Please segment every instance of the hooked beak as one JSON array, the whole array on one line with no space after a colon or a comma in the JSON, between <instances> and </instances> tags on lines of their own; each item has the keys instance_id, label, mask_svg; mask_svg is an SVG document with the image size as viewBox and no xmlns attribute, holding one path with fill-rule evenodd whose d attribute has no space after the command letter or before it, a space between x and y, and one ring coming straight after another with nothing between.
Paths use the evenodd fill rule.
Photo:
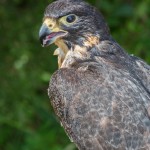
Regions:
<instances>
[{"instance_id":1,"label":"hooked beak","mask_svg":"<svg viewBox=\"0 0 150 150\"><path fill-rule=\"evenodd\" d=\"M67 32L62 30L58 30L58 27L57 30L53 29L50 29L47 25L43 23L43 24L40 29L39 33L39 37L41 44L43 47L48 46L56 41L58 38L63 37L67 34Z\"/></svg>"}]
</instances>

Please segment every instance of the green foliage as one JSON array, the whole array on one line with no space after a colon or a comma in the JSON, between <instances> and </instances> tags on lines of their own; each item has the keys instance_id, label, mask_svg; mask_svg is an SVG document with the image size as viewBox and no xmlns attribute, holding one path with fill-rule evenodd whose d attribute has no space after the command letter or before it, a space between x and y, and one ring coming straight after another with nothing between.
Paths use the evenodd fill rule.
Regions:
<instances>
[{"instance_id":1,"label":"green foliage","mask_svg":"<svg viewBox=\"0 0 150 150\"><path fill-rule=\"evenodd\" d=\"M1 38L0 43L1 51L0 60L1 58L0 69L0 136L0 150L43 150L47 149L54 150L73 150L75 146L71 144L63 129L60 125L59 122L55 116L50 104L47 94L48 83L51 75L57 68L57 58L53 56L53 50L56 48L53 46L46 48L41 47L38 37L38 32L41 25L44 9L52 0L35 1L29 0L0 0L0 13L1 19L0 28ZM127 0L120 1L118 0L89 0L89 2L98 7L104 15L110 27L113 37L130 53L138 56L150 63L150 29L149 31L150 23L148 16L150 16L150 9L148 8L150 4L150 0L141 1L133 0L132 2Z\"/></svg>"}]
</instances>

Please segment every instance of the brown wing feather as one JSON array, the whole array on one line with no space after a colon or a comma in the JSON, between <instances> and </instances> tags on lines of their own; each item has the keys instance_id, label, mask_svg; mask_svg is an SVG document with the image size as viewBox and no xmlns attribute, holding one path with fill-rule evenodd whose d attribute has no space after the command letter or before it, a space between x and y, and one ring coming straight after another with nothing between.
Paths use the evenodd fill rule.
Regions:
<instances>
[{"instance_id":1,"label":"brown wing feather","mask_svg":"<svg viewBox=\"0 0 150 150\"><path fill-rule=\"evenodd\" d=\"M137 75L142 82L145 87L149 92L150 94L150 66L148 65L142 60L141 59L134 56L131 56L131 57L133 61L134 62L136 62L132 64L134 64L135 71Z\"/></svg>"},{"instance_id":2,"label":"brown wing feather","mask_svg":"<svg viewBox=\"0 0 150 150\"><path fill-rule=\"evenodd\" d=\"M140 149L145 150L150 149L150 116L149 112L150 108L150 96L140 84L140 83L131 76L130 73L116 68L114 69L108 66L98 66L97 69L95 66L96 65L85 68L71 69L61 69L56 72L53 76L50 83L49 91L49 95L51 99L52 104L64 127L66 131L70 137L76 144L79 149L84 150L93 150L106 149L110 150L116 149L120 150L129 149Z\"/></svg>"}]
</instances>

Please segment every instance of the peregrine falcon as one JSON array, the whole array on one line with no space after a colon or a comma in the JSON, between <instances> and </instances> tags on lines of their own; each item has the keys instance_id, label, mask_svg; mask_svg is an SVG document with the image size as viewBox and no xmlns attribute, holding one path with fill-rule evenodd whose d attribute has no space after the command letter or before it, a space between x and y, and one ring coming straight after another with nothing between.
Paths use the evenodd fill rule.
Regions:
<instances>
[{"instance_id":1,"label":"peregrine falcon","mask_svg":"<svg viewBox=\"0 0 150 150\"><path fill-rule=\"evenodd\" d=\"M51 78L48 90L48 94L52 105L57 115L67 134L80 150L150 150L150 66L139 58L128 54L111 36L109 29L101 13L94 7L82 0L58 0L48 5L46 9L44 15L43 23L39 32L39 35L42 46L47 46L53 43L55 43L58 47L53 54L58 55L58 63L59 69L55 72Z\"/></svg>"}]
</instances>

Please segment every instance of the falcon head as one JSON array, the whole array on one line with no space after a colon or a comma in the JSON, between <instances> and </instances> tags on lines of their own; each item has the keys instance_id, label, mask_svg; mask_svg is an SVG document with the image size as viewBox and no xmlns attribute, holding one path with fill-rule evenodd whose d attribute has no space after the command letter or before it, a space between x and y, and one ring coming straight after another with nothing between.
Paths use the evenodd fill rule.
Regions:
<instances>
[{"instance_id":1,"label":"falcon head","mask_svg":"<svg viewBox=\"0 0 150 150\"><path fill-rule=\"evenodd\" d=\"M43 23L41 27L39 32L39 36L42 46L47 46L53 43L55 43L59 48L53 53L61 58L60 62L60 66L63 61L66 55L69 50L74 49L75 45L81 48L86 48L86 50L97 44L101 41L105 40L109 38L109 30L103 18L103 17L97 9L85 2L81 0L58 0L47 6L47 7L44 14Z\"/></svg>"}]
</instances>

